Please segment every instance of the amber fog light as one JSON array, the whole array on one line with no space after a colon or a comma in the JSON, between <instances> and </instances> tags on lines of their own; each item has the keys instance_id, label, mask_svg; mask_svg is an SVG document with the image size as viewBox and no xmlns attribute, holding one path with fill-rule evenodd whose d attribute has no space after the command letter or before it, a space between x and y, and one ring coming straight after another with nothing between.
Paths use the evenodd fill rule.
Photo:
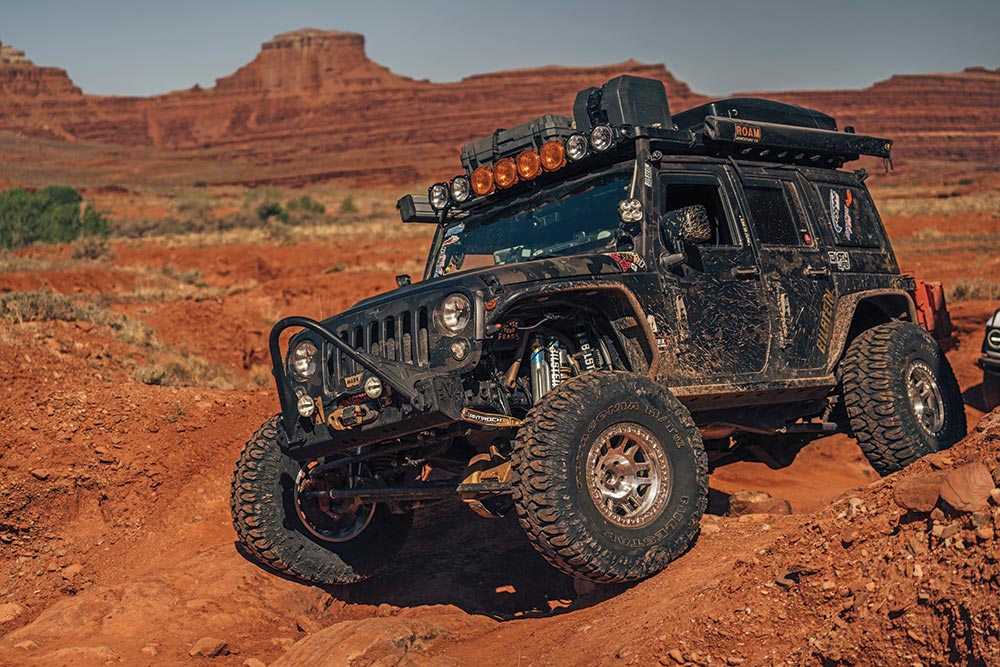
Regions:
<instances>
[{"instance_id":1,"label":"amber fog light","mask_svg":"<svg viewBox=\"0 0 1000 667\"><path fill-rule=\"evenodd\" d=\"M484 166L480 166L473 171L471 175L471 188L476 195L481 196L491 194L495 189L495 183L493 171L490 167Z\"/></svg>"},{"instance_id":2,"label":"amber fog light","mask_svg":"<svg viewBox=\"0 0 1000 667\"><path fill-rule=\"evenodd\" d=\"M540 152L541 165L544 170L549 172L557 170L566 165L566 152L562 143L556 140L552 140L547 142L541 147Z\"/></svg>"},{"instance_id":3,"label":"amber fog light","mask_svg":"<svg viewBox=\"0 0 1000 667\"><path fill-rule=\"evenodd\" d=\"M518 182L518 175L516 163L512 158L503 158L494 165L494 174L497 187L504 189L512 186Z\"/></svg>"}]
</instances>

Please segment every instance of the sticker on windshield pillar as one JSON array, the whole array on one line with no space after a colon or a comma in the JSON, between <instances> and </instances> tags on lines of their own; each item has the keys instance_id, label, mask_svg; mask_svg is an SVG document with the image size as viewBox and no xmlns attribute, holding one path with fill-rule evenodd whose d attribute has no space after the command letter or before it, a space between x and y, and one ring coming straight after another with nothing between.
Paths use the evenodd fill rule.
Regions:
<instances>
[{"instance_id":1,"label":"sticker on windshield pillar","mask_svg":"<svg viewBox=\"0 0 1000 667\"><path fill-rule=\"evenodd\" d=\"M637 272L646 269L646 264L644 260L638 253L632 252L613 252L606 255L614 260L623 273L628 272Z\"/></svg>"},{"instance_id":2,"label":"sticker on windshield pillar","mask_svg":"<svg viewBox=\"0 0 1000 667\"><path fill-rule=\"evenodd\" d=\"M464 231L465 227L464 222L454 226L448 229L445 234L446 237L451 237Z\"/></svg>"}]
</instances>

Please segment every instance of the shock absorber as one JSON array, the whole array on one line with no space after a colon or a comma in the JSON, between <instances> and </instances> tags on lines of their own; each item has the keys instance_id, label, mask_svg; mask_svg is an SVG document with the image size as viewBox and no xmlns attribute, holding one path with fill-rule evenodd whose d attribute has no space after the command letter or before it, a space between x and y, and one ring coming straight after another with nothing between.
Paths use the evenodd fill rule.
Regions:
<instances>
[{"instance_id":1,"label":"shock absorber","mask_svg":"<svg viewBox=\"0 0 1000 667\"><path fill-rule=\"evenodd\" d=\"M562 380L562 372L564 351L557 340L551 337L546 350L546 359L548 367L550 389L558 385Z\"/></svg>"},{"instance_id":2,"label":"shock absorber","mask_svg":"<svg viewBox=\"0 0 1000 667\"><path fill-rule=\"evenodd\" d=\"M584 328L580 327L575 333L578 348L579 352L574 356L577 360L583 372L590 371L602 365L601 359L599 351L591 346L590 340Z\"/></svg>"},{"instance_id":3,"label":"shock absorber","mask_svg":"<svg viewBox=\"0 0 1000 667\"><path fill-rule=\"evenodd\" d=\"M542 396L550 390L552 386L548 363L546 359L546 350L541 335L532 336L530 364L531 384L534 404L538 402Z\"/></svg>"}]
</instances>

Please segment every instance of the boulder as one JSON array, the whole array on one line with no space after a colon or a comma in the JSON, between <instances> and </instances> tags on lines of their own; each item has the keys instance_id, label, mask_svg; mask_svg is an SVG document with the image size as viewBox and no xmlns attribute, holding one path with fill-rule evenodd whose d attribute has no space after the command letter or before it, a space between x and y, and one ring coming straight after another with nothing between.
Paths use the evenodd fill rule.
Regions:
<instances>
[{"instance_id":1,"label":"boulder","mask_svg":"<svg viewBox=\"0 0 1000 667\"><path fill-rule=\"evenodd\" d=\"M741 491L730 495L729 500L729 516L740 516L753 514L791 515L792 511L790 504L787 500L776 498L765 492L759 491Z\"/></svg>"},{"instance_id":2,"label":"boulder","mask_svg":"<svg viewBox=\"0 0 1000 667\"><path fill-rule=\"evenodd\" d=\"M994 482L989 470L980 463L973 463L955 469L947 473L940 486L940 497L956 510L966 512L981 510L986 508L991 495L991 491L995 488Z\"/></svg>"}]
</instances>

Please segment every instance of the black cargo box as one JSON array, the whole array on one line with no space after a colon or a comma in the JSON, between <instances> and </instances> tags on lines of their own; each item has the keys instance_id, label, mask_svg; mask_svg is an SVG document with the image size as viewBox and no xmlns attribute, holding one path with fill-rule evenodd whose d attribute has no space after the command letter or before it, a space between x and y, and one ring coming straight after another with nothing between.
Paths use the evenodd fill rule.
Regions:
<instances>
[{"instance_id":1,"label":"black cargo box","mask_svg":"<svg viewBox=\"0 0 1000 667\"><path fill-rule=\"evenodd\" d=\"M464 145L461 150L461 158L463 166L469 173L482 164L490 164L503 157L514 157L524 150L532 148L539 149L547 140L568 138L574 132L571 118L563 115L548 114L529 122L521 124L509 129L499 129L492 135L469 144Z\"/></svg>"},{"instance_id":2,"label":"black cargo box","mask_svg":"<svg viewBox=\"0 0 1000 667\"><path fill-rule=\"evenodd\" d=\"M679 130L699 130L704 123L706 117L712 116L767 123L831 131L837 131L837 124L834 118L821 112L803 107L760 98L728 98L701 105L674 115L673 120Z\"/></svg>"},{"instance_id":3,"label":"black cargo box","mask_svg":"<svg viewBox=\"0 0 1000 667\"><path fill-rule=\"evenodd\" d=\"M665 87L662 81L628 75L622 75L610 80L600 88L587 88L578 93L574 103L574 118L577 127L581 132L588 133L598 124L607 123L614 127L628 126L669 128L671 124L670 112Z\"/></svg>"}]
</instances>

